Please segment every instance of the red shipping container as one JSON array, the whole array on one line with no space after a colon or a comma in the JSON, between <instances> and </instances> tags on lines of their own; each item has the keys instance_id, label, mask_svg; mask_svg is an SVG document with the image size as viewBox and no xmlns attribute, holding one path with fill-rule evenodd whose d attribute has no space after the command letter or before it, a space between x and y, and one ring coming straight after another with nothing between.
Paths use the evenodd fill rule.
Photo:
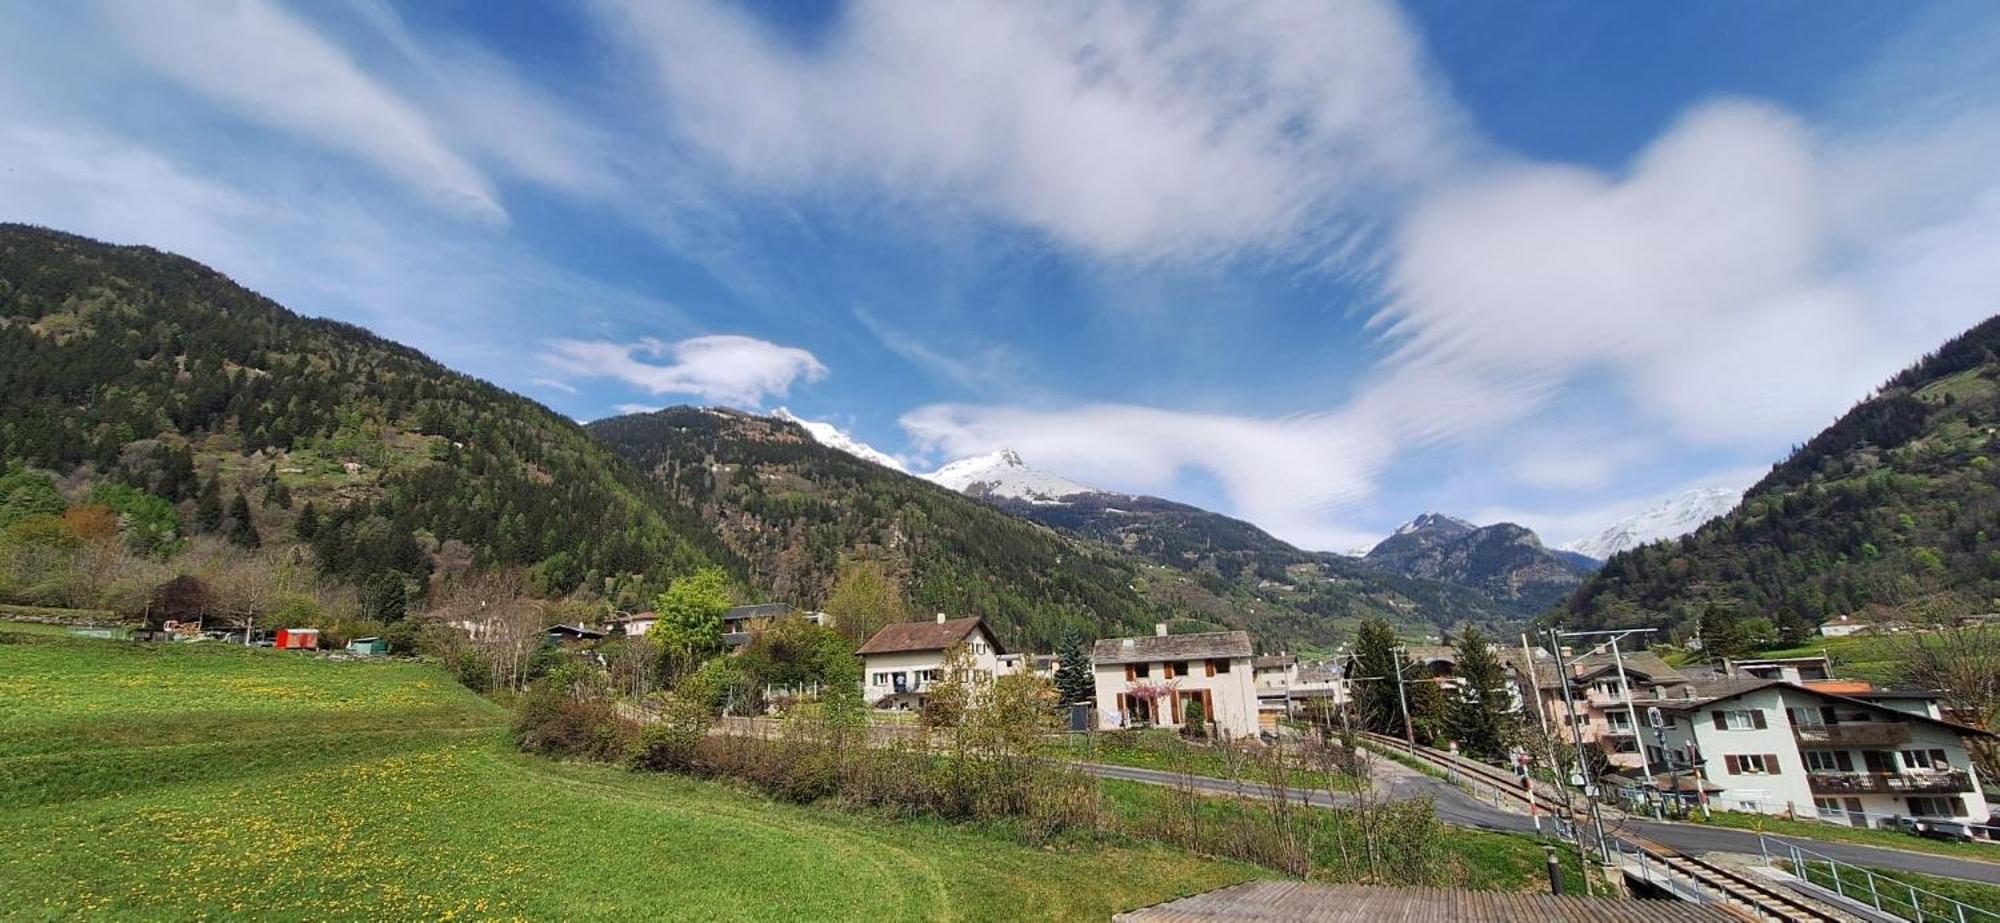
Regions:
<instances>
[{"instance_id":1,"label":"red shipping container","mask_svg":"<svg viewBox=\"0 0 2000 923\"><path fill-rule=\"evenodd\" d=\"M281 629L277 634L275 648L282 650L313 650L318 648L319 634L318 629Z\"/></svg>"}]
</instances>

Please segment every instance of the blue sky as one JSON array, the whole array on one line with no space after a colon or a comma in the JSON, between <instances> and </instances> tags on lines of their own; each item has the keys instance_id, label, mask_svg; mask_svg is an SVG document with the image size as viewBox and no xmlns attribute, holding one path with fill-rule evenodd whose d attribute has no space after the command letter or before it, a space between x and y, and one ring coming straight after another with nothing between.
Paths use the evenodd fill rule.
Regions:
<instances>
[{"instance_id":1,"label":"blue sky","mask_svg":"<svg viewBox=\"0 0 2000 923\"><path fill-rule=\"evenodd\" d=\"M0 21L0 217L185 252L300 311L358 322L580 419L675 403L727 404L829 422L919 470L1008 445L1035 465L1097 486L1161 494L1243 516L1311 548L1353 548L1425 510L1523 522L1563 542L1689 486L1742 486L1895 370L1995 310L2000 236L2000 8L1987 3L1695 2L1071 4L589 1L578 4L103 1L7 6Z\"/></svg>"}]
</instances>

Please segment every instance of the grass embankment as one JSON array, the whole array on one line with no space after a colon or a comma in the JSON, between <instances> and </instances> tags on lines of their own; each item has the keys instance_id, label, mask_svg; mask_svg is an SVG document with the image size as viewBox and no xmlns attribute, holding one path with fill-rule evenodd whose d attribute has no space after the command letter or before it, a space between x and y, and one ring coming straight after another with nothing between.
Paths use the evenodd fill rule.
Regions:
<instances>
[{"instance_id":1,"label":"grass embankment","mask_svg":"<svg viewBox=\"0 0 2000 923\"><path fill-rule=\"evenodd\" d=\"M1960 858L2000 862L2000 845L1934 840L1890 829L1856 828L1834 823L1789 820L1781 817L1744 812L1714 811L1705 821L1698 812L1685 819L1689 822L1756 831L1773 835L1892 848Z\"/></svg>"},{"instance_id":2,"label":"grass embankment","mask_svg":"<svg viewBox=\"0 0 2000 923\"><path fill-rule=\"evenodd\" d=\"M0 884L9 915L56 920L80 916L434 919L449 917L750 920L1091 918L1240 881L1255 871L1154 846L1031 849L997 832L777 805L720 785L542 760L513 753L504 740L505 711L460 689L439 670L411 663L339 662L280 652L213 645L144 645L31 635L0 626L0 856Z\"/></svg>"},{"instance_id":3,"label":"grass embankment","mask_svg":"<svg viewBox=\"0 0 2000 923\"><path fill-rule=\"evenodd\" d=\"M1957 920L1957 908L1935 898L1940 896L1975 908L2000 908L2000 886L1900 871L1873 868L1875 895L1871 895L1868 880L1848 866L1841 870L1838 891L1864 903L1872 903L1878 895L1883 909L1907 919L1915 919L1920 915L1913 907L1921 907L1921 915L1927 919ZM1804 877L1816 884L1831 889L1837 888L1833 873L1824 865L1809 864ZM1899 885L1908 885L1932 894L1917 893L1913 896L1907 888Z\"/></svg>"},{"instance_id":4,"label":"grass embankment","mask_svg":"<svg viewBox=\"0 0 2000 923\"><path fill-rule=\"evenodd\" d=\"M1051 754L1071 760L1231 780L1269 782L1269 770L1258 760L1232 754L1221 747L1191 744L1170 731L1121 731L1070 735L1051 745ZM1331 781L1344 781L1350 778L1295 764L1287 774L1289 783L1294 787L1327 789Z\"/></svg>"},{"instance_id":5,"label":"grass embankment","mask_svg":"<svg viewBox=\"0 0 2000 923\"><path fill-rule=\"evenodd\" d=\"M1381 825L1384 849L1394 858L1389 884L1430 884L1439 879L1452 882L1454 886L1480 890L1531 891L1546 888L1545 854L1537 840L1523 836L1432 824L1416 829L1386 819ZM1227 798L1199 798L1198 819L1186 817L1181 794L1171 789L1137 782L1106 780L1100 786L1117 828L1141 832L1161 823L1164 816L1179 824L1199 823L1226 829L1249 817L1253 827L1268 823L1261 809ZM1352 813L1299 808L1293 818L1310 844L1314 878L1352 880L1366 848L1361 824ZM1557 850L1566 880L1574 886L1583 879L1575 852Z\"/></svg>"}]
</instances>

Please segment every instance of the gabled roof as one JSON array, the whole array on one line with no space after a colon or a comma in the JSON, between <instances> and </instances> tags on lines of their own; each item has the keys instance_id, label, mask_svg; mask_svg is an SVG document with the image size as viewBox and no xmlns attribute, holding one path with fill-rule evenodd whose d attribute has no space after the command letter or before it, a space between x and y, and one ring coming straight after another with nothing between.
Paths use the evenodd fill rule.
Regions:
<instances>
[{"instance_id":1,"label":"gabled roof","mask_svg":"<svg viewBox=\"0 0 2000 923\"><path fill-rule=\"evenodd\" d=\"M1249 658L1253 652L1248 632L1229 631L1178 635L1153 635L1098 640L1093 647L1093 661L1097 664L1115 664L1211 658Z\"/></svg>"},{"instance_id":2,"label":"gabled roof","mask_svg":"<svg viewBox=\"0 0 2000 923\"><path fill-rule=\"evenodd\" d=\"M556 624L548 628L546 632L553 633L560 632L570 634L582 638L606 638L606 632L580 625L564 624Z\"/></svg>"},{"instance_id":3,"label":"gabled roof","mask_svg":"<svg viewBox=\"0 0 2000 923\"><path fill-rule=\"evenodd\" d=\"M1822 691L1782 680L1745 678L1724 680L1698 687L1694 699L1678 699L1638 700L1638 704L1660 707L1664 712L1691 713L1755 692L1776 688L1800 692L1830 701L1851 705L1890 716L1896 720L1919 722L1943 728L1965 736L2000 737L1988 731L1916 713L1899 710L1859 698Z\"/></svg>"},{"instance_id":4,"label":"gabled roof","mask_svg":"<svg viewBox=\"0 0 2000 923\"><path fill-rule=\"evenodd\" d=\"M1654 685L1675 686L1689 682L1689 677L1667 663L1652 651L1620 652L1628 678L1636 675L1643 676ZM1579 683L1607 672L1615 675L1618 661L1608 652L1566 659L1563 665L1571 671L1571 683ZM1533 665L1537 687L1545 689L1559 688L1560 676L1554 659L1543 660L1538 658Z\"/></svg>"},{"instance_id":5,"label":"gabled roof","mask_svg":"<svg viewBox=\"0 0 2000 923\"><path fill-rule=\"evenodd\" d=\"M723 614L722 621L730 621L782 617L794 611L794 607L785 603L767 603L732 607Z\"/></svg>"},{"instance_id":6,"label":"gabled roof","mask_svg":"<svg viewBox=\"0 0 2000 923\"><path fill-rule=\"evenodd\" d=\"M944 650L965 641L976 631L984 632L992 643L995 653L1005 653L981 618L970 617L941 621L926 621L887 624L857 650L860 655L923 651Z\"/></svg>"}]
</instances>

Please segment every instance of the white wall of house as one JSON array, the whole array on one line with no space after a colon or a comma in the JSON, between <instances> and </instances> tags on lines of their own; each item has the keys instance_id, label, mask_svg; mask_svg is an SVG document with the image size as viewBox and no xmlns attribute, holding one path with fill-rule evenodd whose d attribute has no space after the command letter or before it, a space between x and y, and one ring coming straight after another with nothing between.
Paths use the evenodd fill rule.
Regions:
<instances>
[{"instance_id":1,"label":"white wall of house","mask_svg":"<svg viewBox=\"0 0 2000 923\"><path fill-rule=\"evenodd\" d=\"M1152 726L1180 728L1185 710L1180 700L1185 696L1207 692L1208 719L1219 733L1231 737L1255 736L1258 732L1258 700L1250 657L1216 658L1214 675L1209 675L1208 660L1171 661L1172 673L1169 677L1169 661L1144 664L1146 676L1138 676L1137 664L1098 664L1094 666L1095 694L1101 729L1118 729L1123 719L1129 726L1132 718L1119 708L1121 698L1136 684L1164 684L1174 689L1174 703L1161 702Z\"/></svg>"},{"instance_id":2,"label":"white wall of house","mask_svg":"<svg viewBox=\"0 0 2000 923\"><path fill-rule=\"evenodd\" d=\"M864 655L863 660L863 699L871 706L886 698L899 692L923 693L934 680L941 678L946 656L945 650L927 650ZM968 642L975 680L989 680L1008 671L1003 666L989 637L977 636ZM896 684L896 675L903 674L904 687L899 690Z\"/></svg>"}]
</instances>

